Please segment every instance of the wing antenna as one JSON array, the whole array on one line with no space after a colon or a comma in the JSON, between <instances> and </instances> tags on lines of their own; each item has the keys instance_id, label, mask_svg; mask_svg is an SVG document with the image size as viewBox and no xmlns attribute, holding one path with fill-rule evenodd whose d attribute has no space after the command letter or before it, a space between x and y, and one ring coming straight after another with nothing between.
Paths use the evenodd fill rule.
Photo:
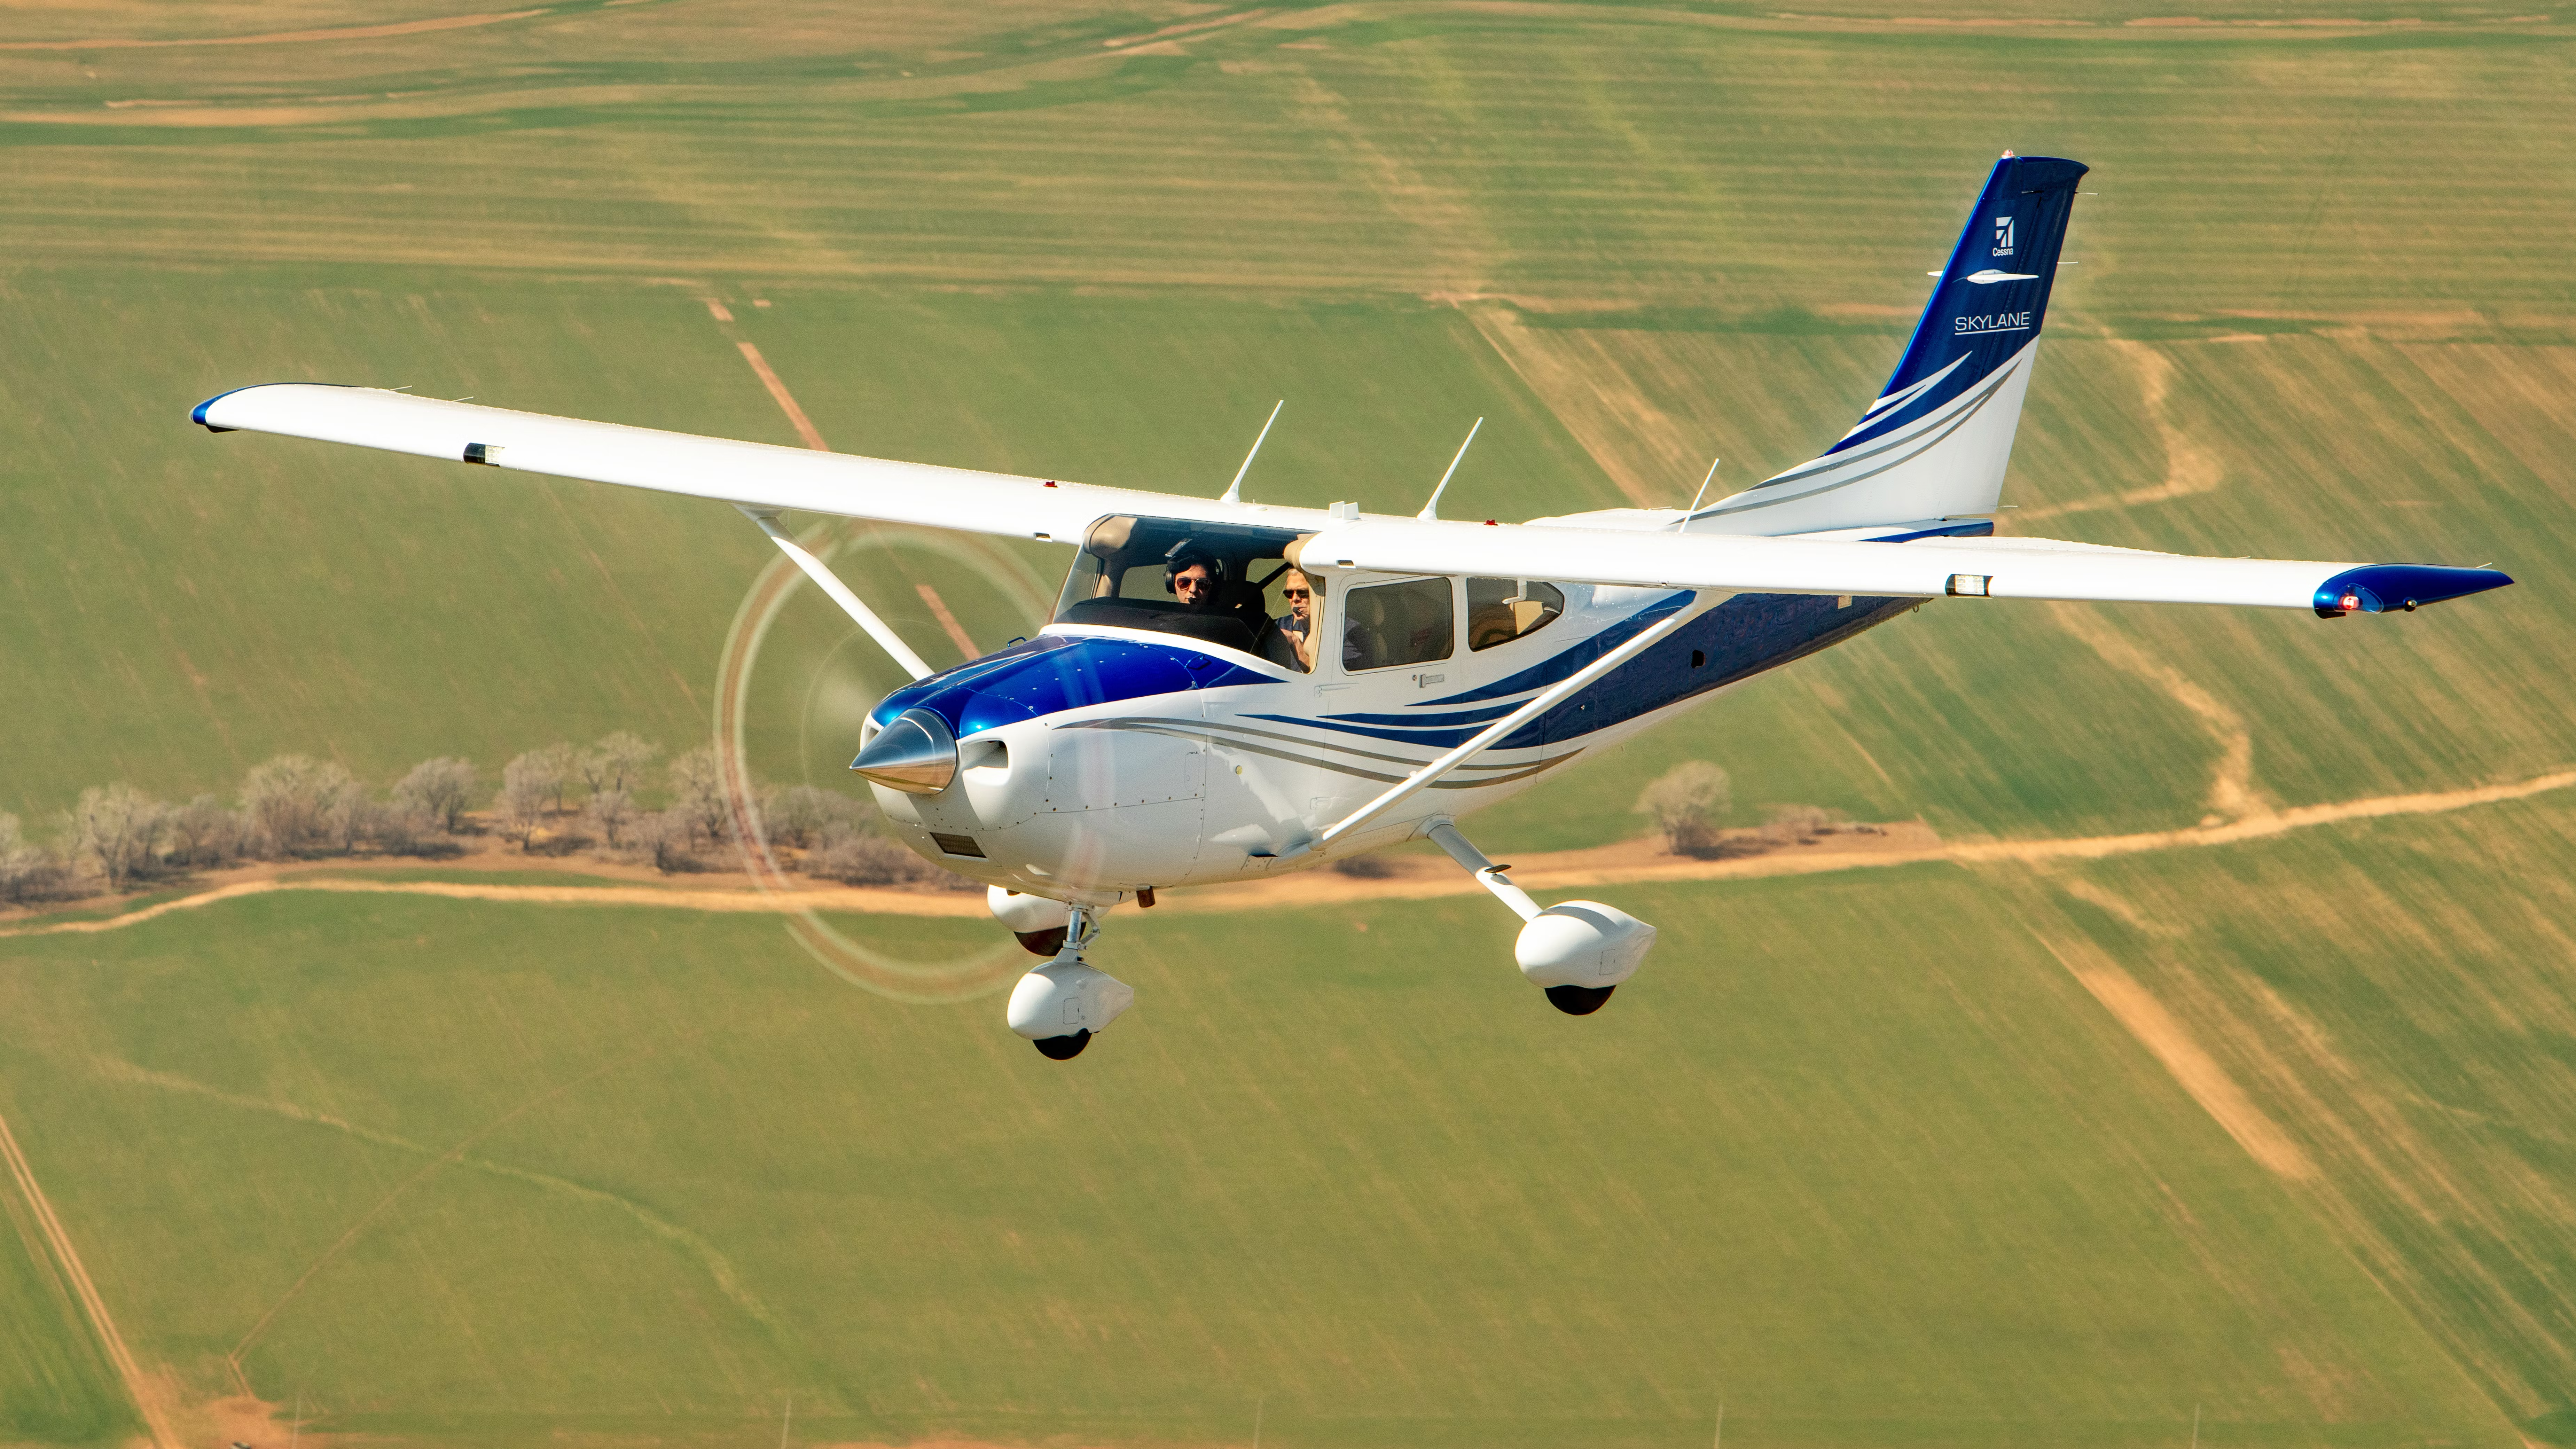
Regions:
<instances>
[{"instance_id":1,"label":"wing antenna","mask_svg":"<svg viewBox=\"0 0 2576 1449\"><path fill-rule=\"evenodd\" d=\"M1240 489L1251 465L1284 404L1284 399L1277 402L1234 478L1219 501L1229 503L1240 502Z\"/></svg>"},{"instance_id":2,"label":"wing antenna","mask_svg":"<svg viewBox=\"0 0 2576 1449\"><path fill-rule=\"evenodd\" d=\"M1437 520L1436 508L1439 500L1481 426L1483 419L1479 417L1437 485L1433 494L1417 517L1424 520Z\"/></svg>"},{"instance_id":3,"label":"wing antenna","mask_svg":"<svg viewBox=\"0 0 2576 1449\"><path fill-rule=\"evenodd\" d=\"M1685 515L1676 525L1676 531L1686 531L1692 515L1696 513L1711 483L1722 458L1713 458L1711 466Z\"/></svg>"},{"instance_id":4,"label":"wing antenna","mask_svg":"<svg viewBox=\"0 0 2576 1449\"><path fill-rule=\"evenodd\" d=\"M817 586L838 605L916 681L927 677L935 671L823 564L821 560L804 548L779 524L776 514L738 505Z\"/></svg>"}]
</instances>

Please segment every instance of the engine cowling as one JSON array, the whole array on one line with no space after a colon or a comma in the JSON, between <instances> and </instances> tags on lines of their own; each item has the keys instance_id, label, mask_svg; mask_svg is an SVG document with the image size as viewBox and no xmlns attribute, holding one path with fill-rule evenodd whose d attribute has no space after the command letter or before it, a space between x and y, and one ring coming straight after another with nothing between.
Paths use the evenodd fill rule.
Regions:
<instances>
[{"instance_id":1,"label":"engine cowling","mask_svg":"<svg viewBox=\"0 0 2576 1449\"><path fill-rule=\"evenodd\" d=\"M1606 1002L1613 988L1631 978L1656 940L1656 928L1616 908L1592 901L1569 901L1548 908L1526 923L1516 942L1515 957L1524 976L1545 990L1552 1004L1571 1014L1587 1014Z\"/></svg>"}]
</instances>

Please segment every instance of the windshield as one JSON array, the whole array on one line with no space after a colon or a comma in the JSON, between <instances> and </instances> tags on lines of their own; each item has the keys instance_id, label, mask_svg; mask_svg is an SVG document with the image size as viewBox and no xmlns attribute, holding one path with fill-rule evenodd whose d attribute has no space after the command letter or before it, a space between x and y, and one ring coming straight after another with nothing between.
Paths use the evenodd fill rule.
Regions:
<instances>
[{"instance_id":1,"label":"windshield","mask_svg":"<svg viewBox=\"0 0 2576 1449\"><path fill-rule=\"evenodd\" d=\"M1284 553L1300 537L1294 530L1117 515L1092 527L1068 575L1053 621L1171 633L1253 654L1292 669L1302 669L1295 641L1279 623L1292 614L1281 594L1282 577L1295 579Z\"/></svg>"}]
</instances>

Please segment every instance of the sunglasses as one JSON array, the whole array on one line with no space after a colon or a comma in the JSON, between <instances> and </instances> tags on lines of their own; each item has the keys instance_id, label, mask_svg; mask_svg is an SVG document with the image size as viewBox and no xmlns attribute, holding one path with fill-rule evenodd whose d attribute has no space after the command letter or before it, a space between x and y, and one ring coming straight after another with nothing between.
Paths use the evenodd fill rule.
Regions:
<instances>
[{"instance_id":1,"label":"sunglasses","mask_svg":"<svg viewBox=\"0 0 2576 1449\"><path fill-rule=\"evenodd\" d=\"M1283 597L1292 600L1306 599L1310 597L1310 590L1287 589L1283 591Z\"/></svg>"}]
</instances>

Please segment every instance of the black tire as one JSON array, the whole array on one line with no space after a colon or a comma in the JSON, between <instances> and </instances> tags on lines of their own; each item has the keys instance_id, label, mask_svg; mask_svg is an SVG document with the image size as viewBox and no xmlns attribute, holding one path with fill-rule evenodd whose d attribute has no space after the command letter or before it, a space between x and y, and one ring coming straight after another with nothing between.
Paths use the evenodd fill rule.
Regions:
<instances>
[{"instance_id":1,"label":"black tire","mask_svg":"<svg viewBox=\"0 0 2576 1449\"><path fill-rule=\"evenodd\" d=\"M1068 936L1068 927L1059 927L1035 932L1014 932L1016 939L1030 953L1045 957L1052 957L1060 952Z\"/></svg>"},{"instance_id":2,"label":"black tire","mask_svg":"<svg viewBox=\"0 0 2576 1449\"><path fill-rule=\"evenodd\" d=\"M1086 1028L1073 1034L1035 1040L1033 1044L1041 1054L1052 1060L1068 1060L1082 1053L1093 1034Z\"/></svg>"},{"instance_id":3,"label":"black tire","mask_svg":"<svg viewBox=\"0 0 2576 1449\"><path fill-rule=\"evenodd\" d=\"M1610 998L1616 987L1587 987L1575 985L1561 985L1544 989L1544 993L1550 1004L1563 1013L1578 1016L1589 1015L1599 1010Z\"/></svg>"}]
</instances>

